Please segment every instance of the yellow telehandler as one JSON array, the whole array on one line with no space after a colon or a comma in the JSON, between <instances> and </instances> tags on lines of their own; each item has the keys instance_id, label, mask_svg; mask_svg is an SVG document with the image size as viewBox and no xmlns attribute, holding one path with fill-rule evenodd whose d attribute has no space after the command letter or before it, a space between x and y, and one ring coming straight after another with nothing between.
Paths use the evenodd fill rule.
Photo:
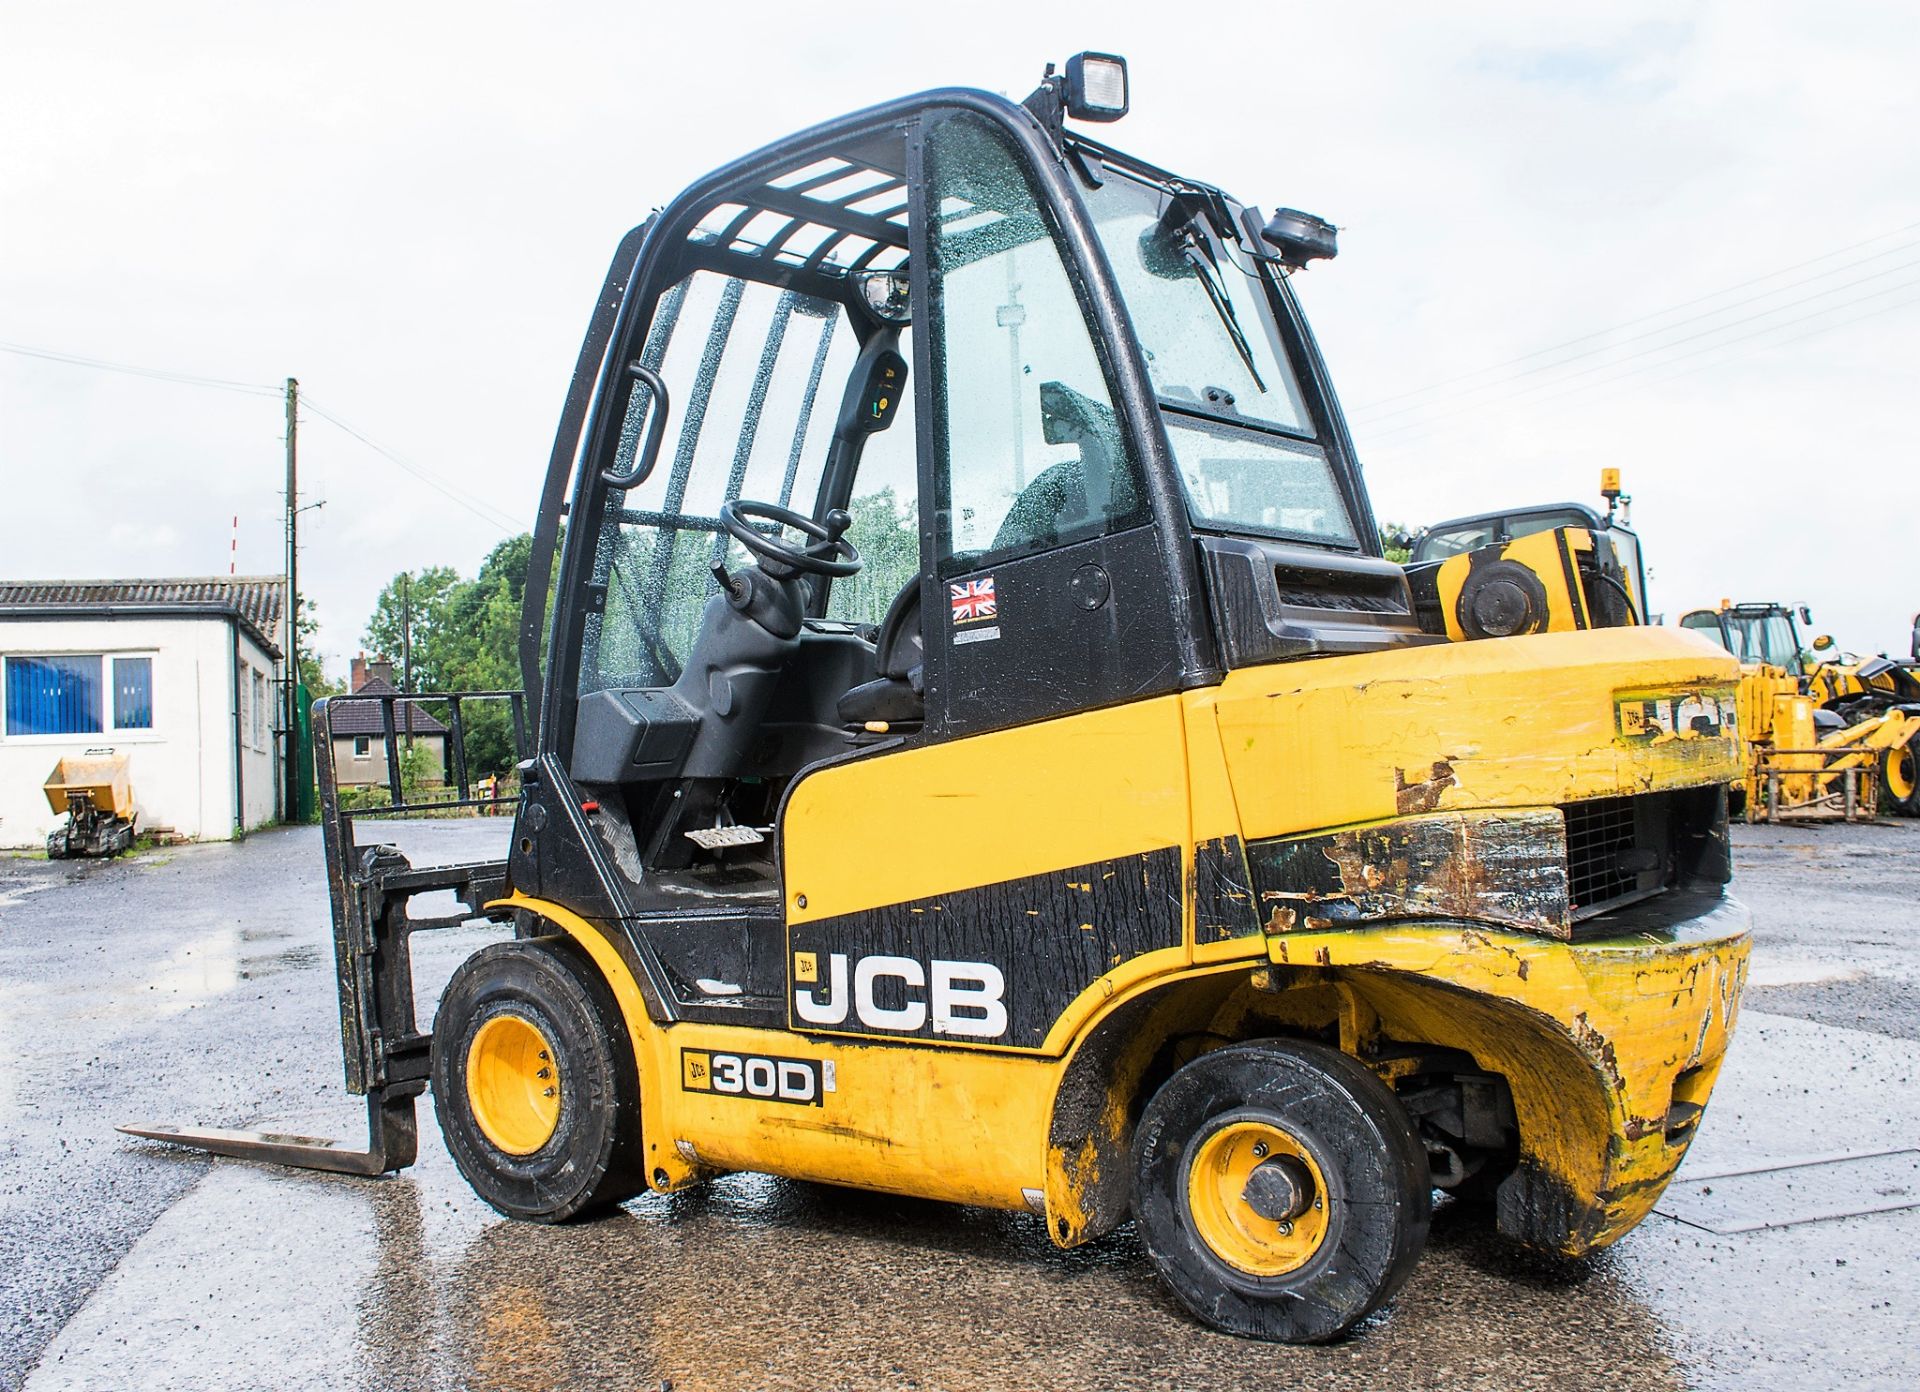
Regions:
<instances>
[{"instance_id":1,"label":"yellow telehandler","mask_svg":"<svg viewBox=\"0 0 1920 1392\"><path fill-rule=\"evenodd\" d=\"M332 780L330 722L356 700L377 704L393 771L397 697L335 697L315 710L348 1088L367 1097L371 1145L148 1125L130 1130L219 1152L372 1175L415 1158L415 1098L430 1086L444 1142L475 1190L506 1216L552 1223L740 1169L1034 1213L1062 1248L1093 1241L1132 1218L1157 1269L1195 1317L1231 1333L1295 1342L1334 1339L1389 1299L1419 1258L1435 1188L1485 1198L1501 1231L1538 1250L1575 1255L1612 1243L1649 1213L1695 1135L1738 1013L1749 918L1729 895L1726 787L1740 776L1734 659L1694 633L1640 626L1477 639L1421 620L1403 568L1387 561L1340 407L1289 280L1336 249L1330 223L1286 208L1269 215L1086 134L1129 107L1125 62L1083 53L1024 102L944 88L855 113L781 140L696 181L620 244L585 339L542 490L522 626L523 692L422 696L449 724L456 805L473 803L459 740L476 701L507 701L525 741L512 843L504 861L421 867L361 832L410 806L348 810ZM458 966L427 1030L414 1018L410 936L479 917L511 933ZM460 912L410 917L410 900L452 891Z\"/></svg>"},{"instance_id":2,"label":"yellow telehandler","mask_svg":"<svg viewBox=\"0 0 1920 1392\"><path fill-rule=\"evenodd\" d=\"M1920 817L1920 769L1916 768L1916 741L1920 739L1920 685L1912 666L1881 656L1864 660L1840 653L1826 634L1804 646L1796 621L1811 623L1809 608L1778 603L1733 603L1723 600L1719 607L1684 613L1680 626L1707 635L1741 660L1740 723L1751 755L1734 803L1750 820L1870 818L1878 812Z\"/></svg>"}]
</instances>

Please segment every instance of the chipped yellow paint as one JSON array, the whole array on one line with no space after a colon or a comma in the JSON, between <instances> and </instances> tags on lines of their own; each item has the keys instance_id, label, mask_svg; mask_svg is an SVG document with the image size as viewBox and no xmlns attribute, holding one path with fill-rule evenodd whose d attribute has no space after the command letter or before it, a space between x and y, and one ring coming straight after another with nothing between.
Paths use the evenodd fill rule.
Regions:
<instances>
[{"instance_id":1,"label":"chipped yellow paint","mask_svg":"<svg viewBox=\"0 0 1920 1392\"><path fill-rule=\"evenodd\" d=\"M634 977L601 931L565 906L517 892L487 905L490 910L524 909L557 926L588 953L612 990L634 1046L641 1083L643 1140L649 1168L667 1176L654 1188L677 1189L717 1169L744 1169L896 1193L1005 1208L1026 1208L1023 1191L1043 1182L1045 1134L1062 1064L998 1053L917 1048L907 1041L875 1044L803 1036L789 1032L686 1022L664 1027L651 1020ZM815 1107L689 1090L679 1057L683 1049L707 1056L771 1057L834 1062L835 1088ZM698 1159L685 1156L679 1142L686 1142Z\"/></svg>"},{"instance_id":2,"label":"chipped yellow paint","mask_svg":"<svg viewBox=\"0 0 1920 1392\"><path fill-rule=\"evenodd\" d=\"M641 1081L643 1142L656 1187L676 1188L719 1169L742 1168L886 1191L1017 1209L1042 1192L1052 1238L1069 1245L1110 1226L1135 1100L1128 1088L1170 1036L1278 1030L1316 1010L1351 1052L1379 1034L1461 1048L1512 1078L1532 1180L1566 1199L1534 1239L1572 1251L1610 1240L1645 1212L1685 1145L1665 1135L1675 1101L1703 1102L1723 1050L1744 963L1745 939L1722 915L1709 942L1579 945L1438 923L1194 943L1194 850L1199 841L1302 834L1425 811L1520 807L1728 781L1740 770L1734 738L1624 739L1615 702L1622 693L1692 694L1724 691L1738 670L1718 646L1674 630L1631 628L1406 649L1240 670L1215 687L818 769L793 788L783 825L788 923L795 924L1173 846L1183 849L1186 875L1184 943L1117 963L1068 1006L1036 1053L962 1041L876 1040L650 1019L626 965L601 930L561 906L518 894L498 905L536 912L577 940L607 978L634 1040ZM730 1053L833 1065L835 1085L816 1107L689 1088L685 1070ZM1097 1086L1073 1126L1055 1133L1076 1067ZM821 963L793 957L795 980L818 979ZM954 853L953 827L970 829L965 855Z\"/></svg>"},{"instance_id":3,"label":"chipped yellow paint","mask_svg":"<svg viewBox=\"0 0 1920 1392\"><path fill-rule=\"evenodd\" d=\"M1479 928L1419 927L1299 934L1267 939L1274 965L1331 968L1374 1008L1386 1033L1464 1049L1511 1084L1524 1159L1563 1189L1573 1224L1552 1240L1569 1256L1606 1245L1646 1216L1683 1156L1707 1094L1719 1069L1737 1014L1749 950L1745 911L1729 902L1685 932L1665 937L1648 934L1578 945Z\"/></svg>"},{"instance_id":4,"label":"chipped yellow paint","mask_svg":"<svg viewBox=\"0 0 1920 1392\"><path fill-rule=\"evenodd\" d=\"M1739 752L1733 735L1640 746L1619 741L1614 701L1617 692L1711 693L1734 685L1739 667L1723 649L1691 633L1663 628L1619 628L1423 647L1232 671L1219 687L1188 694L1187 700L1214 710L1243 838L1258 839L1326 829L1424 811L1555 805L1580 799L1733 781L1740 775Z\"/></svg>"},{"instance_id":5,"label":"chipped yellow paint","mask_svg":"<svg viewBox=\"0 0 1920 1392\"><path fill-rule=\"evenodd\" d=\"M827 766L803 777L791 790L782 827L788 920L796 924L1188 843L1187 768L1178 696L1165 696L1040 723ZM965 853L957 853L955 832L965 827Z\"/></svg>"}]
</instances>

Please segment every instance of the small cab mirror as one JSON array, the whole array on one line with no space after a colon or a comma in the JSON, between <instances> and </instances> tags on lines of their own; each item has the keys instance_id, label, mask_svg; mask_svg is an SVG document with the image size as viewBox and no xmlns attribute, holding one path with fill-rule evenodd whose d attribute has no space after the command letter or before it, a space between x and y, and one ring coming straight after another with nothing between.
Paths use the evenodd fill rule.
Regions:
<instances>
[{"instance_id":1,"label":"small cab mirror","mask_svg":"<svg viewBox=\"0 0 1920 1392\"><path fill-rule=\"evenodd\" d=\"M1920 663L1920 614L1917 614L1913 620L1910 652L1913 662Z\"/></svg>"},{"instance_id":2,"label":"small cab mirror","mask_svg":"<svg viewBox=\"0 0 1920 1392\"><path fill-rule=\"evenodd\" d=\"M1325 219L1293 209L1277 209L1262 229L1260 238L1278 253L1277 259L1288 268L1299 269L1316 259L1332 259L1337 253L1337 228Z\"/></svg>"},{"instance_id":3,"label":"small cab mirror","mask_svg":"<svg viewBox=\"0 0 1920 1392\"><path fill-rule=\"evenodd\" d=\"M1801 622L1810 625L1812 621L1810 608L1807 604L1802 604L1797 607L1797 613Z\"/></svg>"},{"instance_id":4,"label":"small cab mirror","mask_svg":"<svg viewBox=\"0 0 1920 1392\"><path fill-rule=\"evenodd\" d=\"M1834 648L1834 639L1829 635L1822 634L1814 638L1812 645L1814 651L1824 653Z\"/></svg>"}]
</instances>

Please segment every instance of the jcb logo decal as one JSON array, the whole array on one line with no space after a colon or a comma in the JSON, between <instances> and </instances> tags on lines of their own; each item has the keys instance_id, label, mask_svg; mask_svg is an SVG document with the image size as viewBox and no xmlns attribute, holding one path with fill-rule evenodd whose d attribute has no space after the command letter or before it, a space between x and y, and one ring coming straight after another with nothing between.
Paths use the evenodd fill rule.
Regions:
<instances>
[{"instance_id":1,"label":"jcb logo decal","mask_svg":"<svg viewBox=\"0 0 1920 1392\"><path fill-rule=\"evenodd\" d=\"M1004 975L997 966L984 962L933 960L928 966L913 958L887 955L864 956L851 966L848 955L834 952L826 958L826 981L822 984L820 954L804 951L793 956L794 1011L804 1023L829 1028L846 1025L850 1015L867 1029L891 1033L917 1034L931 1022L933 1034L996 1040L1008 1031ZM881 1004L881 996L898 1003Z\"/></svg>"},{"instance_id":2,"label":"jcb logo decal","mask_svg":"<svg viewBox=\"0 0 1920 1392\"><path fill-rule=\"evenodd\" d=\"M804 1105L823 1106L823 1093L835 1090L834 1063L708 1051L682 1050L682 1079L684 1091L741 1096Z\"/></svg>"}]
</instances>

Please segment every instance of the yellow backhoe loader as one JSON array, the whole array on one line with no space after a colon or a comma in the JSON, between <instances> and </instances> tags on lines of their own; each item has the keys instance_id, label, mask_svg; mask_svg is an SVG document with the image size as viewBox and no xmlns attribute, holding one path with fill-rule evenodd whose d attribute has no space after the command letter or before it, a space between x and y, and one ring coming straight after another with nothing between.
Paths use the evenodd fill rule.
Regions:
<instances>
[{"instance_id":1,"label":"yellow backhoe loader","mask_svg":"<svg viewBox=\"0 0 1920 1392\"><path fill-rule=\"evenodd\" d=\"M1920 817L1920 770L1916 770L1916 742L1920 740L1920 683L1911 666L1882 656L1863 660L1839 653L1830 637L1822 634L1805 646L1796 621L1812 622L1806 605L1722 602L1718 608L1690 611L1681 617L1681 626L1707 635L1741 660L1740 721L1750 760L1733 802L1751 820L1862 818L1880 813Z\"/></svg>"},{"instance_id":2,"label":"yellow backhoe loader","mask_svg":"<svg viewBox=\"0 0 1920 1392\"><path fill-rule=\"evenodd\" d=\"M1125 62L1083 53L1023 102L947 88L861 111L784 139L698 180L621 243L583 344L543 488L521 628L524 692L444 695L457 804L473 804L459 739L475 701L507 701L526 742L512 846L504 861L423 867L359 833L409 808L345 809L330 776L333 713L372 700L395 771L396 698L340 696L315 708L348 1088L367 1097L371 1145L146 1125L132 1131L220 1152L372 1175L413 1161L416 1097L430 1087L444 1140L465 1178L503 1215L553 1223L740 1169L1033 1213L1061 1248L1096 1241L1130 1219L1172 1292L1210 1326L1268 1340L1334 1339L1389 1299L1419 1258L1435 1188L1486 1200L1501 1231L1541 1251L1577 1255L1610 1244L1647 1215L1692 1141L1733 1029L1747 963L1748 916L1728 895L1727 786L1741 776L1733 658L1696 634L1641 625L1484 638L1418 612L1404 569L1388 560L1334 390L1289 281L1336 250L1332 224L1287 208L1269 215L1086 134L1129 107ZM457 967L427 1030L414 1018L410 935L479 917L512 934ZM409 900L452 891L459 913L410 917Z\"/></svg>"}]
</instances>

